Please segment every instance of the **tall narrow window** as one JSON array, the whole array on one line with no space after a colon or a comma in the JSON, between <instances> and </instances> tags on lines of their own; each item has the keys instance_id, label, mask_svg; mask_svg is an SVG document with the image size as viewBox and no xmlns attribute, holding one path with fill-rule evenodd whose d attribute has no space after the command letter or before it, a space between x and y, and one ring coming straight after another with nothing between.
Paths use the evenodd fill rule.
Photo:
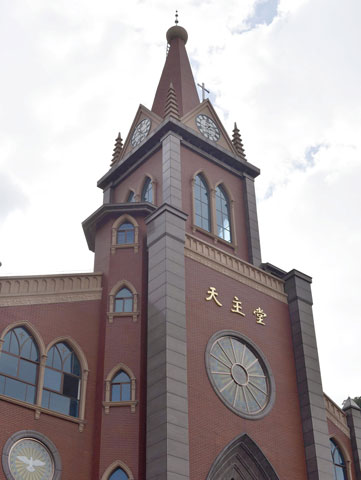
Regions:
<instances>
[{"instance_id":1,"label":"tall narrow window","mask_svg":"<svg viewBox=\"0 0 361 480\"><path fill-rule=\"evenodd\" d=\"M123 222L119 227L117 231L117 244L133 244L135 240L134 241L135 235L135 229L133 224L128 222Z\"/></svg>"},{"instance_id":2,"label":"tall narrow window","mask_svg":"<svg viewBox=\"0 0 361 480\"><path fill-rule=\"evenodd\" d=\"M231 235L230 214L229 203L228 198L224 190L220 185L216 189L216 208L217 230L217 235L221 238L231 243Z\"/></svg>"},{"instance_id":3,"label":"tall narrow window","mask_svg":"<svg viewBox=\"0 0 361 480\"><path fill-rule=\"evenodd\" d=\"M4 342L0 356L0 393L7 396L30 403L35 403L36 395L36 388L38 376L39 358L39 352L37 347L33 338L25 328L21 327L16 327L7 333L4 339Z\"/></svg>"},{"instance_id":4,"label":"tall narrow window","mask_svg":"<svg viewBox=\"0 0 361 480\"><path fill-rule=\"evenodd\" d=\"M133 191L130 191L127 199L127 202L135 202L135 195Z\"/></svg>"},{"instance_id":5,"label":"tall narrow window","mask_svg":"<svg viewBox=\"0 0 361 480\"><path fill-rule=\"evenodd\" d=\"M42 406L51 410L75 417L79 416L80 385L81 381L81 369L79 361L72 349L65 342L60 342L53 346L49 351L45 369L44 382L44 388L42 398Z\"/></svg>"},{"instance_id":6,"label":"tall narrow window","mask_svg":"<svg viewBox=\"0 0 361 480\"><path fill-rule=\"evenodd\" d=\"M148 176L144 184L141 197L143 201L151 203L153 203L153 188L151 179Z\"/></svg>"},{"instance_id":7,"label":"tall narrow window","mask_svg":"<svg viewBox=\"0 0 361 480\"><path fill-rule=\"evenodd\" d=\"M114 303L114 312L119 312L117 313L126 312L133 312L133 296L132 292L128 289L124 287L124 288L120 289L115 296Z\"/></svg>"},{"instance_id":8,"label":"tall narrow window","mask_svg":"<svg viewBox=\"0 0 361 480\"><path fill-rule=\"evenodd\" d=\"M110 475L109 480L127 480L129 479L128 475L124 472L124 470L119 467Z\"/></svg>"},{"instance_id":9,"label":"tall narrow window","mask_svg":"<svg viewBox=\"0 0 361 480\"><path fill-rule=\"evenodd\" d=\"M194 196L195 218L195 224L205 230L210 231L210 212L209 191L204 179L200 174L195 177L194 188Z\"/></svg>"},{"instance_id":10,"label":"tall narrow window","mask_svg":"<svg viewBox=\"0 0 361 480\"><path fill-rule=\"evenodd\" d=\"M347 480L347 473L346 464L343 456L339 448L336 443L333 439L330 439L330 443L332 458L334 469L334 479L337 480Z\"/></svg>"},{"instance_id":11,"label":"tall narrow window","mask_svg":"<svg viewBox=\"0 0 361 480\"><path fill-rule=\"evenodd\" d=\"M111 385L111 402L131 401L131 378L123 371L121 371L116 374L112 380Z\"/></svg>"}]
</instances>

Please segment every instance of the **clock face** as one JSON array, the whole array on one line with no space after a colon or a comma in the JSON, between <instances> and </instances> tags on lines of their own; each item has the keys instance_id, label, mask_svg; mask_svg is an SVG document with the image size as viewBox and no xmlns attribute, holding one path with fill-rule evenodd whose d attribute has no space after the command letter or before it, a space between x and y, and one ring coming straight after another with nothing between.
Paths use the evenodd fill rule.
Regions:
<instances>
[{"instance_id":1,"label":"clock face","mask_svg":"<svg viewBox=\"0 0 361 480\"><path fill-rule=\"evenodd\" d=\"M134 147L140 144L148 134L150 130L151 125L151 121L149 118L145 118L136 126L131 139L131 143L133 147Z\"/></svg>"},{"instance_id":2,"label":"clock face","mask_svg":"<svg viewBox=\"0 0 361 480\"><path fill-rule=\"evenodd\" d=\"M15 480L49 480L53 479L54 473L54 464L52 456L44 444L32 438L22 438L13 445L9 453L9 468L12 475Z\"/></svg>"},{"instance_id":3,"label":"clock face","mask_svg":"<svg viewBox=\"0 0 361 480\"><path fill-rule=\"evenodd\" d=\"M212 141L216 142L219 140L220 136L220 132L218 128L214 122L211 118L204 114L199 114L196 118L196 124L200 132L207 138Z\"/></svg>"}]
</instances>

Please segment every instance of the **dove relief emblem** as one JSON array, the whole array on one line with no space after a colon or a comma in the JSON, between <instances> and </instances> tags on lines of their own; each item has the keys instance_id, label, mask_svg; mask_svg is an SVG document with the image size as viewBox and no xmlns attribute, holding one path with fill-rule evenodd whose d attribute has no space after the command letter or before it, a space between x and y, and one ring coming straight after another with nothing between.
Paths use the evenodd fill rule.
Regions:
<instances>
[{"instance_id":1,"label":"dove relief emblem","mask_svg":"<svg viewBox=\"0 0 361 480\"><path fill-rule=\"evenodd\" d=\"M33 459L33 457L30 457L30 459L25 456L17 456L17 460L18 459L27 465L26 469L30 472L34 472L35 470L34 466L35 467L44 466L45 464L46 463L42 461L37 459Z\"/></svg>"}]
</instances>

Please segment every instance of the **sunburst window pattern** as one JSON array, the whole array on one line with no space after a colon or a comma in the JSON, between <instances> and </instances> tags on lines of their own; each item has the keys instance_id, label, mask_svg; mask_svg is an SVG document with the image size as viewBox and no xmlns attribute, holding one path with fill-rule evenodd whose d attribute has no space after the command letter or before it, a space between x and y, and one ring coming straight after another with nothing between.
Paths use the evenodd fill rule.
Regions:
<instances>
[{"instance_id":1,"label":"sunburst window pattern","mask_svg":"<svg viewBox=\"0 0 361 480\"><path fill-rule=\"evenodd\" d=\"M214 385L218 392L225 402L235 410L249 416L257 415L263 412L269 403L270 395L270 385L269 378L264 365L261 359L246 342L238 338L231 336L223 336L214 341L209 353L209 366Z\"/></svg>"}]
</instances>

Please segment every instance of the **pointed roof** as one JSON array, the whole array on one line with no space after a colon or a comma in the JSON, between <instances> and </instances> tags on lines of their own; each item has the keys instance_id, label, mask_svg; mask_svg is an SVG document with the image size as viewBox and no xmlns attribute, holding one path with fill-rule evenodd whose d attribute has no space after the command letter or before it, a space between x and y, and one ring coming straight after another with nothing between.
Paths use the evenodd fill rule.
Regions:
<instances>
[{"instance_id":1,"label":"pointed roof","mask_svg":"<svg viewBox=\"0 0 361 480\"><path fill-rule=\"evenodd\" d=\"M187 41L188 35L185 29L176 25L167 30L167 40L170 46L166 60L153 103L152 111L163 117L165 116L165 106L167 101L167 97L170 84L172 83L178 103L179 115L183 116L200 103L188 56L185 47Z\"/></svg>"}]
</instances>

